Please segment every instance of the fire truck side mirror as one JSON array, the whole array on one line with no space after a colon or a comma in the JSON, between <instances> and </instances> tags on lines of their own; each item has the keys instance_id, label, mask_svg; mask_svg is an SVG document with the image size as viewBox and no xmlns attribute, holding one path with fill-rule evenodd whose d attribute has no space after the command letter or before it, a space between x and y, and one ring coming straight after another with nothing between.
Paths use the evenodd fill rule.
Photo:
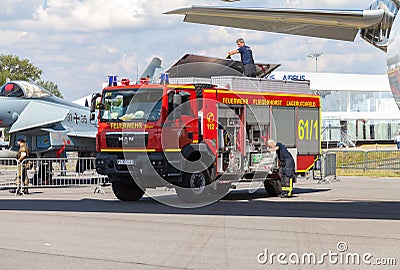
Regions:
<instances>
[{"instance_id":1,"label":"fire truck side mirror","mask_svg":"<svg viewBox=\"0 0 400 270\"><path fill-rule=\"evenodd\" d=\"M174 112L173 110L174 116L175 120L176 119L181 117L181 113L182 97L180 94L181 93L175 93L173 97L173 104Z\"/></svg>"},{"instance_id":2,"label":"fire truck side mirror","mask_svg":"<svg viewBox=\"0 0 400 270\"><path fill-rule=\"evenodd\" d=\"M181 105L182 103L182 95L181 97L180 93L175 93L173 97L173 103L174 109L175 109Z\"/></svg>"},{"instance_id":3,"label":"fire truck side mirror","mask_svg":"<svg viewBox=\"0 0 400 270\"><path fill-rule=\"evenodd\" d=\"M98 104L99 99L101 96L101 94L99 93L93 93L92 96L90 106L90 122L93 124L92 122L95 121L96 117L96 109L101 109L99 106L103 104Z\"/></svg>"},{"instance_id":4,"label":"fire truck side mirror","mask_svg":"<svg viewBox=\"0 0 400 270\"><path fill-rule=\"evenodd\" d=\"M102 96L98 93L94 93L96 94L92 94L91 102L90 111L91 113L95 112L97 105L97 99Z\"/></svg>"}]
</instances>

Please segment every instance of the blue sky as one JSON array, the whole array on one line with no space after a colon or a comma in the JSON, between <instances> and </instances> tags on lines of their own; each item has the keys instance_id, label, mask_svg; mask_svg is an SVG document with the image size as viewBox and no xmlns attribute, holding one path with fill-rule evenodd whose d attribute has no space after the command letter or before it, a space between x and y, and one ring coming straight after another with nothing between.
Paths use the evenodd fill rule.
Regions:
<instances>
[{"instance_id":1,"label":"blue sky","mask_svg":"<svg viewBox=\"0 0 400 270\"><path fill-rule=\"evenodd\" d=\"M183 17L175 15L165 15L161 13L177 8L194 5L313 8L348 9L366 9L372 1L366 0L303 0L270 0L262 1L246 0L236 3L223 3L217 0L118 0L2 0L2 7L0 11L0 53L17 55L28 59L43 70L43 77L58 84L65 98L69 100L74 100L93 92L100 91L102 82L106 81L107 74L118 74L120 78L128 77L134 80L152 57L157 56L163 60L163 67L167 68L185 53L191 53L224 58L227 52L235 48L235 40L242 36L252 48L257 62L283 64L280 70L312 72L315 68L315 62L305 56L314 52L323 52L324 56L319 59L319 72L328 72L380 74L386 73L385 54L358 38L355 43L284 35L246 30L182 23Z\"/></svg>"}]
</instances>

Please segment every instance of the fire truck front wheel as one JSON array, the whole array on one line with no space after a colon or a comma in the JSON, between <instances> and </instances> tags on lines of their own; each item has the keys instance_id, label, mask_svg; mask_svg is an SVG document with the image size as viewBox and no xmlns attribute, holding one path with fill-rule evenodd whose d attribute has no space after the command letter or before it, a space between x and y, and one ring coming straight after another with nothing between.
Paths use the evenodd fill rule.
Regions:
<instances>
[{"instance_id":1,"label":"fire truck front wheel","mask_svg":"<svg viewBox=\"0 0 400 270\"><path fill-rule=\"evenodd\" d=\"M208 194L209 189L208 187L209 181L209 177L206 171L201 172L191 173L185 173L183 176L182 187L177 187L176 192L179 198L184 202L190 203L194 203L201 202L205 200Z\"/></svg>"},{"instance_id":2,"label":"fire truck front wheel","mask_svg":"<svg viewBox=\"0 0 400 270\"><path fill-rule=\"evenodd\" d=\"M271 180L266 180L264 181L264 185L265 189L270 196L275 197L280 195L282 191L282 188L281 183L279 179L275 179Z\"/></svg>"},{"instance_id":3,"label":"fire truck front wheel","mask_svg":"<svg viewBox=\"0 0 400 270\"><path fill-rule=\"evenodd\" d=\"M137 201L141 199L144 194L144 192L140 187L135 184L130 184L123 182L119 180L115 180L113 181L112 182L112 187L114 194L119 200L124 201Z\"/></svg>"}]
</instances>

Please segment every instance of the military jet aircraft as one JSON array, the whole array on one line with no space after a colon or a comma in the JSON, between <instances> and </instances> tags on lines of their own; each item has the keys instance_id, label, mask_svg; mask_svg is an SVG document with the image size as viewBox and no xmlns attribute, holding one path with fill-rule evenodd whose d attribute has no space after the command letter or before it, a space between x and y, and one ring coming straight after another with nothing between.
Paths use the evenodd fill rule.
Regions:
<instances>
[{"instance_id":1,"label":"military jet aircraft","mask_svg":"<svg viewBox=\"0 0 400 270\"><path fill-rule=\"evenodd\" d=\"M166 14L176 14L185 15L184 21L187 22L230 27L304 36L325 38L330 39L348 41L354 41L358 34L366 41L381 50L387 53L387 61L389 81L391 86L392 92L398 106L400 109L400 19L397 15L400 8L400 0L378 0L373 2L369 8L364 10L291 9L253 8L198 6L183 8L167 12ZM241 0L221 0L224 2L235 2Z\"/></svg>"},{"instance_id":2,"label":"military jet aircraft","mask_svg":"<svg viewBox=\"0 0 400 270\"><path fill-rule=\"evenodd\" d=\"M17 150L17 139L22 138L26 141L32 154L43 157L54 157L58 151L62 149L66 151L76 151L82 156L86 156L91 153L95 153L95 139L97 127L90 122L90 109L67 101L54 96L49 92L35 84L24 81L11 81L3 85L0 89L0 127L9 128L11 150ZM10 156L15 157L15 152L3 151L0 155L2 157Z\"/></svg>"}]
</instances>

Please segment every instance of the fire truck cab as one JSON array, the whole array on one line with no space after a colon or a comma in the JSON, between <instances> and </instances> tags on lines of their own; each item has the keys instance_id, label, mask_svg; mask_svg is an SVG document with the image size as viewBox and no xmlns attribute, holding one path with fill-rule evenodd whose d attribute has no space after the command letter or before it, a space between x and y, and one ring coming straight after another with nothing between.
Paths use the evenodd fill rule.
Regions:
<instances>
[{"instance_id":1,"label":"fire truck cab","mask_svg":"<svg viewBox=\"0 0 400 270\"><path fill-rule=\"evenodd\" d=\"M275 153L267 151L266 142L269 137L285 144L293 155L298 173L307 172L313 165L316 158L320 153L320 96L309 94L309 82L305 81L290 82L230 76L212 77L208 83L180 83L179 78L174 79L170 78L170 83L154 84L143 83L135 84L128 82L111 84L103 89L99 106L96 168L99 174L109 175L115 196L121 200L140 200L146 189L164 186L174 187L180 199L185 202L198 202L213 194L221 197L228 192L229 188L242 181L262 181L267 192L272 196L278 196L281 191L279 171Z\"/></svg>"}]
</instances>

